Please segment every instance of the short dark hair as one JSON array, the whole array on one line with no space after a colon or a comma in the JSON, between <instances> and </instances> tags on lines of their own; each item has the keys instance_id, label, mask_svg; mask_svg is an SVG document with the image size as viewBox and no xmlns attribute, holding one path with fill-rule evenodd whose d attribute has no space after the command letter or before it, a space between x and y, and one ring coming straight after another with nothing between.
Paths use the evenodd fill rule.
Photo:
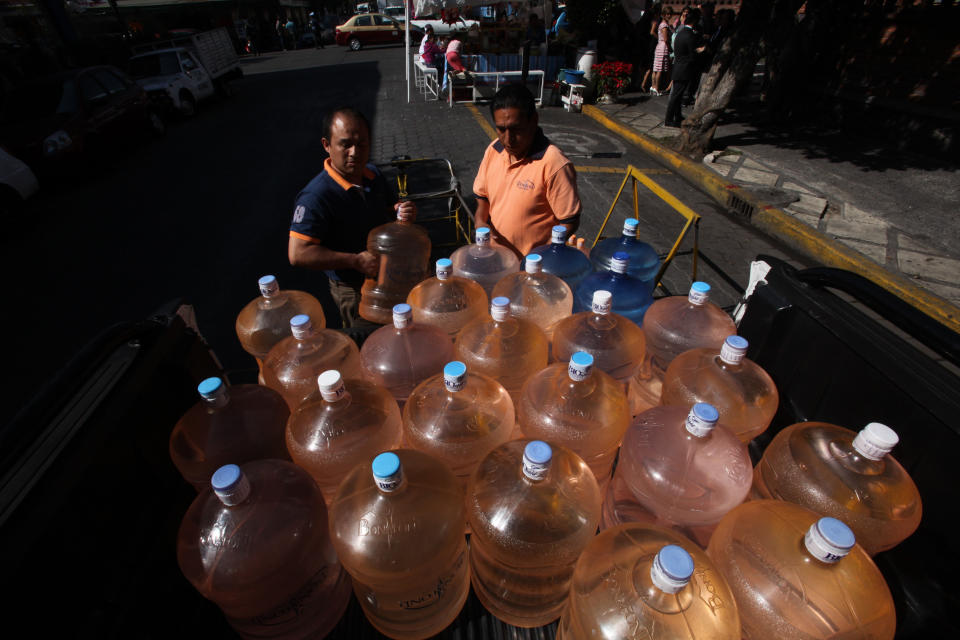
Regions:
<instances>
[{"instance_id":1,"label":"short dark hair","mask_svg":"<svg viewBox=\"0 0 960 640\"><path fill-rule=\"evenodd\" d=\"M684 24L689 25L694 25L698 23L701 17L701 11L696 8L691 8L688 13L685 19Z\"/></svg>"},{"instance_id":2,"label":"short dark hair","mask_svg":"<svg viewBox=\"0 0 960 640\"><path fill-rule=\"evenodd\" d=\"M495 112L502 109L517 108L521 110L528 120L536 115L536 102L534 96L524 84L506 84L495 94L490 108L492 117L495 117Z\"/></svg>"},{"instance_id":3,"label":"short dark hair","mask_svg":"<svg viewBox=\"0 0 960 640\"><path fill-rule=\"evenodd\" d=\"M328 112L324 117L322 124L322 135L326 140L331 140L331 131L333 123L337 116L343 116L360 120L366 127L368 134L372 134L371 124L365 115L357 109L351 106L340 106Z\"/></svg>"}]
</instances>

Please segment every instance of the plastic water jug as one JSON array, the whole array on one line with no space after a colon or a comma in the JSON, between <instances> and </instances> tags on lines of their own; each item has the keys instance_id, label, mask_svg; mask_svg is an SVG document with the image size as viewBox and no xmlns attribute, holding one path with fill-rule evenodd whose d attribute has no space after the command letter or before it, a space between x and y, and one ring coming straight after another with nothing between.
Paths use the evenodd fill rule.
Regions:
<instances>
[{"instance_id":1,"label":"plastic water jug","mask_svg":"<svg viewBox=\"0 0 960 640\"><path fill-rule=\"evenodd\" d=\"M469 370L485 374L495 379L507 389L516 407L523 384L531 376L548 365L548 340L543 330L531 322L510 316L510 299L502 297L497 297L492 300L489 318L475 321L462 330L455 343L456 359L465 363Z\"/></svg>"},{"instance_id":2,"label":"plastic water jug","mask_svg":"<svg viewBox=\"0 0 960 640\"><path fill-rule=\"evenodd\" d=\"M557 640L579 640L590 638L601 640L740 640L740 618L731 590L706 553L683 536L673 531L642 523L630 523L603 531L592 540L577 561L567 606L561 618Z\"/></svg>"},{"instance_id":3,"label":"plastic water jug","mask_svg":"<svg viewBox=\"0 0 960 640\"><path fill-rule=\"evenodd\" d=\"M594 291L591 310L577 313L562 320L555 326L552 341L553 359L565 363L577 350L589 353L594 359L594 366L606 372L623 384L630 406L631 416L639 413L632 403L634 379L644 359L646 338L641 328L623 316L612 312L612 295L607 290Z\"/></svg>"},{"instance_id":4,"label":"plastic water jug","mask_svg":"<svg viewBox=\"0 0 960 640\"><path fill-rule=\"evenodd\" d=\"M403 412L403 433L405 446L425 452L445 462L457 477L464 491L477 466L487 453L510 438L516 423L513 402L504 387L491 377L467 370L466 365L459 361L451 361L443 368L443 372L426 379L411 394Z\"/></svg>"},{"instance_id":5,"label":"plastic water jug","mask_svg":"<svg viewBox=\"0 0 960 640\"><path fill-rule=\"evenodd\" d=\"M419 451L403 449L379 455L370 462L359 465L344 478L331 505L331 531L335 547L343 565L353 578L354 592L370 623L384 634L399 640L428 638L440 632L454 620L461 610L469 592L469 565L466 551L464 494L452 473L441 461Z\"/></svg>"},{"instance_id":6,"label":"plastic water jug","mask_svg":"<svg viewBox=\"0 0 960 640\"><path fill-rule=\"evenodd\" d=\"M555 275L565 281L575 293L581 281L593 272L593 266L588 257L578 249L567 245L566 241L568 234L567 228L562 225L557 225L552 228L551 243L536 248L531 252L541 256L542 271Z\"/></svg>"},{"instance_id":7,"label":"plastic water jug","mask_svg":"<svg viewBox=\"0 0 960 640\"><path fill-rule=\"evenodd\" d=\"M198 390L201 399L178 420L170 436L169 450L172 461L186 481L200 491L208 487L211 475L220 467L231 462L240 463L266 458L288 458L283 442L283 434L290 412L282 396L274 390L258 385L247 384L228 387L218 376L201 381Z\"/></svg>"},{"instance_id":8,"label":"plastic water jug","mask_svg":"<svg viewBox=\"0 0 960 640\"><path fill-rule=\"evenodd\" d=\"M627 253L617 252L614 256L610 271L594 273L586 277L575 292L574 305L574 312L581 312L591 309L594 292L598 290L608 290L613 296L612 311L629 319L641 327L645 312L653 301L649 285L627 274L629 259Z\"/></svg>"},{"instance_id":9,"label":"plastic water jug","mask_svg":"<svg viewBox=\"0 0 960 640\"><path fill-rule=\"evenodd\" d=\"M486 456L478 467L468 494L468 516L472 532L470 546L471 580L476 594L488 611L508 624L526 628L542 626L557 618L565 604L575 563L582 550L595 534L600 512L600 493L592 473L580 457L565 447L538 441L513 440L495 449Z\"/></svg>"},{"instance_id":10,"label":"plastic water jug","mask_svg":"<svg viewBox=\"0 0 960 640\"><path fill-rule=\"evenodd\" d=\"M894 603L884 578L865 550L857 544L851 530L838 519L822 517L803 507L782 501L760 500L746 502L733 510L722 519L711 538L707 551L719 571L724 574L738 604L745 639L773 638L788 640L850 638L893 639L896 627Z\"/></svg>"},{"instance_id":11,"label":"plastic water jug","mask_svg":"<svg viewBox=\"0 0 960 640\"><path fill-rule=\"evenodd\" d=\"M661 405L678 405L687 408L698 402L706 402L716 407L720 415L720 422L735 432L742 442L748 442L767 429L777 410L779 398L775 383L764 370L745 356L748 346L747 339L734 335L728 337L720 350L707 348L692 349L675 358L666 371L661 396Z\"/></svg>"},{"instance_id":12,"label":"plastic water jug","mask_svg":"<svg viewBox=\"0 0 960 640\"><path fill-rule=\"evenodd\" d=\"M774 498L802 505L818 513L842 520L853 530L859 544L871 555L890 549L911 535L918 528L922 513L922 503L918 489L907 472L889 453L900 439L893 430L881 423L870 423L858 433L835 425L819 422L806 422L789 426L774 437L754 471L753 496L760 498Z\"/></svg>"},{"instance_id":13,"label":"plastic water jug","mask_svg":"<svg viewBox=\"0 0 960 640\"><path fill-rule=\"evenodd\" d=\"M638 404L643 411L659 404L663 380L667 368L675 357L688 350L698 348L721 349L725 338L736 333L737 329L731 318L719 307L709 301L711 286L703 282L693 282L687 296L670 296L654 301L644 316L643 328L647 342L647 357L637 379Z\"/></svg>"},{"instance_id":14,"label":"plastic water jug","mask_svg":"<svg viewBox=\"0 0 960 640\"><path fill-rule=\"evenodd\" d=\"M316 391L317 376L327 369L337 369L345 378L353 378L362 376L359 348L345 333L329 329L314 329L310 318L305 315L298 315L291 319L290 324L292 335L278 343L269 353L264 363L263 378L265 385L280 392L283 396L291 410L295 410L305 399Z\"/></svg>"},{"instance_id":15,"label":"plastic water jug","mask_svg":"<svg viewBox=\"0 0 960 640\"><path fill-rule=\"evenodd\" d=\"M503 296L510 299L511 316L528 320L542 328L549 338L556 323L571 314L573 302L572 292L567 284L556 276L543 272L541 266L542 258L537 254L526 255L524 271L509 274L500 280L493 289L493 297Z\"/></svg>"},{"instance_id":16,"label":"plastic water jug","mask_svg":"<svg viewBox=\"0 0 960 640\"><path fill-rule=\"evenodd\" d=\"M678 530L705 548L713 528L726 513L744 501L750 490L752 479L752 465L747 448L730 430L718 423L719 413L707 403L697 403L690 410L677 406L655 407L641 414L631 425L624 436L617 468L604 500L603 524L605 528L628 522L649 522Z\"/></svg>"},{"instance_id":17,"label":"plastic water jug","mask_svg":"<svg viewBox=\"0 0 960 640\"><path fill-rule=\"evenodd\" d=\"M420 226L398 217L397 221L378 226L369 232L367 242L367 251L379 258L379 271L376 279L367 278L362 285L358 314L366 320L379 324L390 323L394 305L404 303L413 287L428 277L431 243L427 232Z\"/></svg>"},{"instance_id":18,"label":"plastic water jug","mask_svg":"<svg viewBox=\"0 0 960 640\"><path fill-rule=\"evenodd\" d=\"M414 322L438 326L454 339L461 329L472 321L487 316L489 303L486 292L478 283L452 274L452 260L444 258L436 262L436 276L425 280L414 287L406 300L412 309Z\"/></svg>"},{"instance_id":19,"label":"plastic water jug","mask_svg":"<svg viewBox=\"0 0 960 640\"><path fill-rule=\"evenodd\" d=\"M337 559L329 534L327 512L322 496L309 474L292 463L279 460L258 460L239 465L224 465L213 474L209 487L194 500L183 519L178 534L177 559L184 576L202 595L215 603L223 612L230 624L241 637L253 639L287 639L324 636L334 628L346 609L350 598L350 580Z\"/></svg>"},{"instance_id":20,"label":"plastic water jug","mask_svg":"<svg viewBox=\"0 0 960 640\"><path fill-rule=\"evenodd\" d=\"M357 378L344 381L339 371L330 370L322 373L317 380L318 390L300 405L291 415L286 428L286 444L292 460L311 474L329 504L344 476L357 465L372 458L381 451L400 446L402 434L401 415L394 398L386 389L367 380Z\"/></svg>"},{"instance_id":21,"label":"plastic water jug","mask_svg":"<svg viewBox=\"0 0 960 640\"><path fill-rule=\"evenodd\" d=\"M599 272L612 270L615 253L621 252L626 253L629 259L628 274L644 283L649 291L653 290L655 277L660 267L660 260L658 254L652 246L638 239L639 221L635 218L627 218L624 223L621 236L617 238L607 238L596 244L591 251L590 258L595 270Z\"/></svg>"},{"instance_id":22,"label":"plastic water jug","mask_svg":"<svg viewBox=\"0 0 960 640\"><path fill-rule=\"evenodd\" d=\"M505 247L491 245L491 230L486 227L480 227L476 229L475 244L464 246L457 249L452 253L451 257L454 275L475 281L483 287L488 297L492 298L492 291L497 282L505 276L519 270L519 260L513 252Z\"/></svg>"},{"instance_id":23,"label":"plastic water jug","mask_svg":"<svg viewBox=\"0 0 960 640\"><path fill-rule=\"evenodd\" d=\"M524 437L566 446L579 455L590 467L600 487L605 490L617 451L629 423L629 411L622 385L608 374L594 367L594 357L585 352L575 352L567 363L554 363L536 374L524 385L517 409L520 427Z\"/></svg>"},{"instance_id":24,"label":"plastic water jug","mask_svg":"<svg viewBox=\"0 0 960 640\"><path fill-rule=\"evenodd\" d=\"M425 379L441 371L446 363L453 359L454 349L447 333L437 326L413 322L411 305L404 303L395 306L393 310L393 324L376 330L364 342L360 352L364 374L371 380L387 388L401 407L415 387Z\"/></svg>"},{"instance_id":25,"label":"plastic water jug","mask_svg":"<svg viewBox=\"0 0 960 640\"><path fill-rule=\"evenodd\" d=\"M319 328L325 328L325 318L322 306L315 297L305 292L296 290L280 290L276 277L272 275L266 275L258 280L261 296L253 300L243 308L237 318L235 328L243 349L257 359L258 365L262 363L271 348L282 339L290 335L290 319L296 315L305 314L311 317L315 326Z\"/></svg>"}]
</instances>

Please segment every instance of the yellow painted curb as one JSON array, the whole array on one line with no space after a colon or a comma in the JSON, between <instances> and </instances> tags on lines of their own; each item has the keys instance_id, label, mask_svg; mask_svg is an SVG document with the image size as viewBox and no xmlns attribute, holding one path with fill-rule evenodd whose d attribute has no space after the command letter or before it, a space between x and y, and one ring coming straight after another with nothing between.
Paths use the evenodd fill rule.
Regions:
<instances>
[{"instance_id":1,"label":"yellow painted curb","mask_svg":"<svg viewBox=\"0 0 960 640\"><path fill-rule=\"evenodd\" d=\"M863 276L910 304L955 332L960 332L960 308L918 286L906 277L893 273L856 251L799 221L780 209L763 201L748 190L729 182L719 175L684 156L613 120L595 106L583 105L582 112L614 132L639 146L659 161L699 187L724 207L735 208L741 203L753 210L748 219L752 225L770 234L825 265L845 269Z\"/></svg>"}]
</instances>

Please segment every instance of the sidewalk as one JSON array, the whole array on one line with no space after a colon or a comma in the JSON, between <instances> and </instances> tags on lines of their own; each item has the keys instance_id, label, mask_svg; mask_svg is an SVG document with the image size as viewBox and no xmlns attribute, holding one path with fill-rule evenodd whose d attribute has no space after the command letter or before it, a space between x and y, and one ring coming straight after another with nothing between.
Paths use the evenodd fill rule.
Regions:
<instances>
[{"instance_id":1,"label":"sidewalk","mask_svg":"<svg viewBox=\"0 0 960 640\"><path fill-rule=\"evenodd\" d=\"M830 245L847 254L839 262L862 262L865 272L888 273L900 286L891 287L900 290L919 287L928 307L942 306L937 316L953 319L954 328L960 318L960 238L960 166L946 167L944 162L887 149L866 141L849 139L838 132L763 130L733 110L719 125L714 140L714 151L701 160L730 189L749 195L753 201L772 206L803 225L809 238L804 250L828 265L837 266L836 254L820 256L816 247ZM627 93L618 104L584 108L584 113L625 134L639 136L636 141L669 164L686 163L670 151L671 143L681 130L662 126L668 98ZM707 173L692 169L684 174L693 181L714 182Z\"/></svg>"}]
</instances>

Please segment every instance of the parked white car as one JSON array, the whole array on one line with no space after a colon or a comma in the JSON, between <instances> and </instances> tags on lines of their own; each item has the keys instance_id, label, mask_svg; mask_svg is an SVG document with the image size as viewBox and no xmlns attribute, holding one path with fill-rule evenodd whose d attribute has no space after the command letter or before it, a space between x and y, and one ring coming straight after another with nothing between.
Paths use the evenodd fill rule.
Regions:
<instances>
[{"instance_id":1,"label":"parked white car","mask_svg":"<svg viewBox=\"0 0 960 640\"><path fill-rule=\"evenodd\" d=\"M27 165L0 147L0 213L5 215L13 211L27 199L39 190L38 179Z\"/></svg>"}]
</instances>

